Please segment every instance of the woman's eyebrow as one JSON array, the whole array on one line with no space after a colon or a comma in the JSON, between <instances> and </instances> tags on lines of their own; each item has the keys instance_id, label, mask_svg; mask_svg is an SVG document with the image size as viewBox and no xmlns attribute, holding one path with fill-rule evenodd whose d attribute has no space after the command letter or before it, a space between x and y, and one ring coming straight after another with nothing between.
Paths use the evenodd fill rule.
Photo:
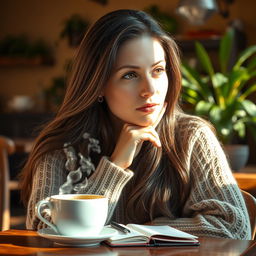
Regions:
<instances>
[{"instance_id":1,"label":"woman's eyebrow","mask_svg":"<svg viewBox=\"0 0 256 256\"><path fill-rule=\"evenodd\" d=\"M165 62L165 60L160 60L155 63L151 65L151 67L155 66L162 62Z\"/></svg>"},{"instance_id":2,"label":"woman's eyebrow","mask_svg":"<svg viewBox=\"0 0 256 256\"><path fill-rule=\"evenodd\" d=\"M123 65L125 66L121 66L116 69L116 72L122 69L140 69L140 67L139 66L131 65Z\"/></svg>"},{"instance_id":3,"label":"woman's eyebrow","mask_svg":"<svg viewBox=\"0 0 256 256\"><path fill-rule=\"evenodd\" d=\"M140 69L140 66L132 65L125 65L118 67L116 70L116 72L122 69ZM151 67L155 66L160 63L163 62L165 62L165 60L160 60L155 63L151 65Z\"/></svg>"}]
</instances>

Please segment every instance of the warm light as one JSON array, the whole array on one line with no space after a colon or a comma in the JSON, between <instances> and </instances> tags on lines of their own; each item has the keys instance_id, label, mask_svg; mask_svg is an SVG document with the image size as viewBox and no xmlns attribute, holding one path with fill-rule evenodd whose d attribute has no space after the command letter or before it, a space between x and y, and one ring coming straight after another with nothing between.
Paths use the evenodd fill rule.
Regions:
<instances>
[{"instance_id":1,"label":"warm light","mask_svg":"<svg viewBox=\"0 0 256 256\"><path fill-rule=\"evenodd\" d=\"M217 4L215 0L180 0L180 1L176 10L177 13L182 16L186 18L189 22L190 23L194 25L200 25L204 24L206 20L210 18L215 12L218 12L218 8Z\"/></svg>"}]
</instances>

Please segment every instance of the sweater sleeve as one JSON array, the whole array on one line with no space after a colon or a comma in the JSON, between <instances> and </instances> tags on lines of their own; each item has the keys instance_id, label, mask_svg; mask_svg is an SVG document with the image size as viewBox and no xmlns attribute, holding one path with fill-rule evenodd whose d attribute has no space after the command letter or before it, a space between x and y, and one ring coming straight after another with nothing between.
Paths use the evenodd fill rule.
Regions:
<instances>
[{"instance_id":1,"label":"sweater sleeve","mask_svg":"<svg viewBox=\"0 0 256 256\"><path fill-rule=\"evenodd\" d=\"M59 151L54 151L53 153L44 155L40 160L33 176L32 189L30 197L28 204L27 212L26 225L27 229L35 229L33 230L40 229L46 227L46 224L40 221L36 216L35 211L35 207L38 201L42 200L48 197L59 193L59 187L65 182L67 173L65 171L64 163L65 165L64 155ZM50 221L50 216L48 211L45 209L42 213L43 216Z\"/></svg>"},{"instance_id":2,"label":"sweater sleeve","mask_svg":"<svg viewBox=\"0 0 256 256\"><path fill-rule=\"evenodd\" d=\"M96 194L105 195L109 200L109 204L108 215L107 224L112 216L115 208L117 204L121 193L124 187L127 183L132 177L134 173L128 169L125 170L117 166L109 161L107 157L102 157L101 161L100 161L96 170L90 178L87 186L84 191L80 191L83 193L92 194Z\"/></svg>"},{"instance_id":3,"label":"sweater sleeve","mask_svg":"<svg viewBox=\"0 0 256 256\"><path fill-rule=\"evenodd\" d=\"M59 187L66 181L67 173L65 170L65 157L61 151L57 151L52 154L48 154L42 158L36 170L33 180L32 191L28 204L26 226L29 229L38 230L47 226L37 218L35 212L35 206L37 202L52 195L59 194ZM98 194L105 195L109 200L108 221L111 217L115 208L122 190L125 185L133 175L132 171L120 168L109 161L106 157L102 157L94 173L89 179L88 186L83 190L78 193L91 194ZM52 220L49 213L46 208L42 215L50 221Z\"/></svg>"},{"instance_id":4,"label":"sweater sleeve","mask_svg":"<svg viewBox=\"0 0 256 256\"><path fill-rule=\"evenodd\" d=\"M173 219L162 217L157 218L152 222L155 224L167 224L184 231L199 236L223 237L237 239L251 239L251 231L248 214L245 203L240 190L233 176L225 155L217 139L209 127L203 126L194 130L188 139L190 142L188 149L188 161L187 163L191 181L191 189L190 194L184 206L181 218Z\"/></svg>"}]
</instances>

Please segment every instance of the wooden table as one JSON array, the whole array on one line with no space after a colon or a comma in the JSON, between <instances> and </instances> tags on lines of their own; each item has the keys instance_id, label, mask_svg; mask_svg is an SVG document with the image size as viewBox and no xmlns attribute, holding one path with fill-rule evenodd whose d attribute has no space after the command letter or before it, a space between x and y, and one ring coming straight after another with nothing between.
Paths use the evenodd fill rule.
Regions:
<instances>
[{"instance_id":1,"label":"wooden table","mask_svg":"<svg viewBox=\"0 0 256 256\"><path fill-rule=\"evenodd\" d=\"M201 245L196 247L191 246L183 247L150 247L152 248L140 247L113 248L103 245L94 247L80 248L60 246L48 240L37 235L36 231L20 230L11 230L0 232L0 255L38 255L36 256L56 255L60 256L73 255L80 256L84 255L125 256L147 256L152 255L156 256L163 255L167 256L182 255L195 255L220 256L227 255L231 256L244 255L256 255L256 241L246 240L218 239L216 238L199 238Z\"/></svg>"},{"instance_id":2,"label":"wooden table","mask_svg":"<svg viewBox=\"0 0 256 256\"><path fill-rule=\"evenodd\" d=\"M241 189L247 191L251 193L255 196L256 190L256 166L254 165L248 165L238 172L233 172L233 174L240 188Z\"/></svg>"},{"instance_id":3,"label":"wooden table","mask_svg":"<svg viewBox=\"0 0 256 256\"><path fill-rule=\"evenodd\" d=\"M235 177L239 186L242 190L250 191L251 190L255 190L256 188L256 173L234 173L234 177Z\"/></svg>"}]
</instances>

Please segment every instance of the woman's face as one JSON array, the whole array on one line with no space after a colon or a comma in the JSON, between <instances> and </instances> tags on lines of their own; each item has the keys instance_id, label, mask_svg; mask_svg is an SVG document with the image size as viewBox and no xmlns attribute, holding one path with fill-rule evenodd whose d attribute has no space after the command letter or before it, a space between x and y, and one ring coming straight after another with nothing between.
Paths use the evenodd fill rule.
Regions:
<instances>
[{"instance_id":1,"label":"woman's face","mask_svg":"<svg viewBox=\"0 0 256 256\"><path fill-rule=\"evenodd\" d=\"M117 59L111 76L104 90L104 96L112 115L115 125L119 126L126 123L142 126L148 126L154 124L163 106L168 88L168 78L166 72L166 64L164 51L158 40L148 36L143 36L138 38L130 40L123 44L118 53Z\"/></svg>"}]
</instances>

